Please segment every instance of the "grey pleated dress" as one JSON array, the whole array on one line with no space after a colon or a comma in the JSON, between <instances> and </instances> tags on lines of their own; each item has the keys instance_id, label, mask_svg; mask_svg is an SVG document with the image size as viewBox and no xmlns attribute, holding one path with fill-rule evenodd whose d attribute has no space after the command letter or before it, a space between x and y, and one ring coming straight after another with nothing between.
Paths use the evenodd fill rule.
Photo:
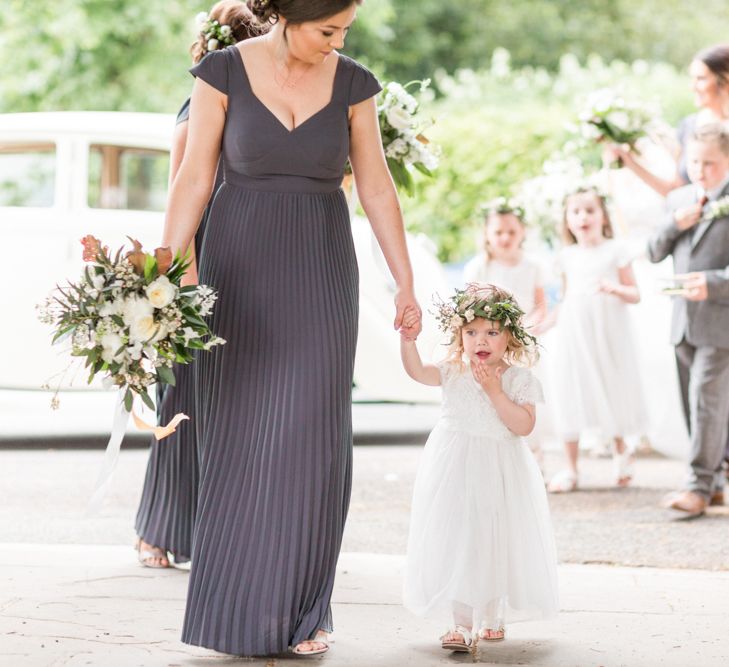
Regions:
<instances>
[{"instance_id":1,"label":"grey pleated dress","mask_svg":"<svg viewBox=\"0 0 729 667\"><path fill-rule=\"evenodd\" d=\"M273 655L332 627L330 600L350 495L352 456L351 389L358 319L358 273L346 200L340 186L349 150L348 107L376 94L381 88L370 72L349 58L339 55L330 103L289 132L253 93L238 49L234 46L208 55L190 71L229 97L222 150L225 178L213 201L207 227L200 270L201 282L216 287L220 296L210 325L228 344L197 357L200 486L183 641L235 655Z\"/></svg>"},{"instance_id":2,"label":"grey pleated dress","mask_svg":"<svg viewBox=\"0 0 729 667\"><path fill-rule=\"evenodd\" d=\"M157 386L157 418L159 424L165 425L179 412L187 414L192 420L180 423L176 432L159 442L152 438L149 459L135 525L136 533L143 541L173 554L177 563L188 561L192 552L192 538L197 500L199 474L196 431L196 416L194 410L197 392L194 383L193 365L175 364L173 369L176 379L176 386ZM195 237L195 248L198 262L201 254L208 210L207 208ZM190 102L189 97L182 106L177 116L177 124L188 121ZM223 179L219 174L215 190Z\"/></svg>"}]
</instances>

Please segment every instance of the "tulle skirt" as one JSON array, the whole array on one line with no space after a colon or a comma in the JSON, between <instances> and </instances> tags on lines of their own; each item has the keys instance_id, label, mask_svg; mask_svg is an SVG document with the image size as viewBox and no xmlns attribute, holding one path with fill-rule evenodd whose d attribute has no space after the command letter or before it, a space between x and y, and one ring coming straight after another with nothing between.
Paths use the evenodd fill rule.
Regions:
<instances>
[{"instance_id":1,"label":"tulle skirt","mask_svg":"<svg viewBox=\"0 0 729 667\"><path fill-rule=\"evenodd\" d=\"M454 613L459 624L465 609L471 613L474 627L498 627L506 623L553 616L558 609L556 552L547 500L542 477L532 454L523 440L516 437L508 441L495 439L476 430L455 430L440 421L427 441L415 485L408 546L404 598L404 605L418 615L442 617Z\"/></svg>"}]
</instances>

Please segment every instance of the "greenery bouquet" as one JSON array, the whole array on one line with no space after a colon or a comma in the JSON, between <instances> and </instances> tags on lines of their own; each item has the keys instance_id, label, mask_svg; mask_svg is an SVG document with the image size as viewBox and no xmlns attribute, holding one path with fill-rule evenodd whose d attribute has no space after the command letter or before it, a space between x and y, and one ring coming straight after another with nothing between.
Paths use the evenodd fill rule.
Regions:
<instances>
[{"instance_id":1,"label":"greenery bouquet","mask_svg":"<svg viewBox=\"0 0 729 667\"><path fill-rule=\"evenodd\" d=\"M54 327L53 344L70 339L72 356L82 358L89 371L88 382L103 373L105 386L117 386L123 393L123 402L127 412L131 411L135 393L151 408L155 408L147 389L154 383L175 385L172 362L188 364L192 360L196 349L209 349L226 341L213 335L203 317L211 313L217 296L213 289L203 285L181 287L180 282L189 264L179 253L173 258L169 248L157 248L153 254L145 253L140 243L132 239L132 250L126 252L121 248L112 256L100 240L88 234L82 241L85 266L80 280L54 289L40 309L40 320ZM52 405L57 408L57 391Z\"/></svg>"}]
</instances>

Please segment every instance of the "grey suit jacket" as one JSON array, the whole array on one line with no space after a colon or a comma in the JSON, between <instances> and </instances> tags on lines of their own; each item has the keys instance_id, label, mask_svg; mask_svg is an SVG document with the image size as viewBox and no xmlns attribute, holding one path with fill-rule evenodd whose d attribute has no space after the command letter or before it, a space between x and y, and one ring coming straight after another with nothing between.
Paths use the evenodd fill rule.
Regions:
<instances>
[{"instance_id":1,"label":"grey suit jacket","mask_svg":"<svg viewBox=\"0 0 729 667\"><path fill-rule=\"evenodd\" d=\"M671 192L667 200L668 213L664 225L648 240L648 254L652 262L659 262L672 254L675 273L706 272L709 298L701 302L688 301L680 297L674 297L671 331L671 342L675 345L685 339L690 345L729 348L729 216L721 217L709 222L701 222L691 229L684 231L677 230L674 220L674 213L679 208L687 206L697 201L696 186L688 185ZM729 184L718 196L723 197L729 195Z\"/></svg>"}]
</instances>

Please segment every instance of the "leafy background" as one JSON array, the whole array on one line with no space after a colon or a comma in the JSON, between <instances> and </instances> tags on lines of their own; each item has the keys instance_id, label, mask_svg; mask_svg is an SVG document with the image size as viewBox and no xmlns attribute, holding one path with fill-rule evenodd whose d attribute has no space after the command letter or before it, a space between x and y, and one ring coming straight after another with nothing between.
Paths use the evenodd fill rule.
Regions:
<instances>
[{"instance_id":1,"label":"leafy background","mask_svg":"<svg viewBox=\"0 0 729 667\"><path fill-rule=\"evenodd\" d=\"M702 47L727 40L729 19L724 0L704 0L699 10L683 0L516 0L460 0L454 3L430 0L366 0L344 51L371 67L381 78L405 81L432 77L435 95L424 103L424 111L437 121L428 135L442 146L443 159L434 180L419 180L414 198L403 198L409 228L427 233L437 243L442 260L458 260L473 251L474 228L479 203L514 188L522 180L538 173L544 159L566 141L565 123L573 117L581 96L598 87L619 85L627 94L660 102L666 119L672 123L693 109L685 70L693 54ZM209 5L195 0L4 0L0 9L0 46L5 65L0 81L0 112L55 110L123 110L175 113L190 90L188 47L193 38L193 17Z\"/></svg>"}]
</instances>

